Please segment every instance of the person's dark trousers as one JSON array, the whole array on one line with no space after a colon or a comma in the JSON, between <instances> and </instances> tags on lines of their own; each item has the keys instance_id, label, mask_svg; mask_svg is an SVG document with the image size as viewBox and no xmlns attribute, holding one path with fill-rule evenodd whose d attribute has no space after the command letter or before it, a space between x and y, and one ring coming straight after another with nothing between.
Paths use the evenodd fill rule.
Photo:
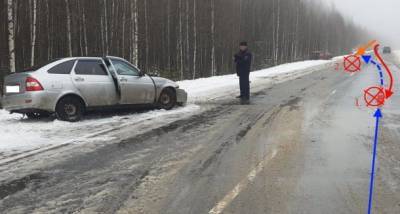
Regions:
<instances>
[{"instance_id":1,"label":"person's dark trousers","mask_svg":"<svg viewBox=\"0 0 400 214\"><path fill-rule=\"evenodd\" d=\"M240 95L242 100L249 100L250 98L250 89L249 74L241 74L239 77L240 91Z\"/></svg>"}]
</instances>

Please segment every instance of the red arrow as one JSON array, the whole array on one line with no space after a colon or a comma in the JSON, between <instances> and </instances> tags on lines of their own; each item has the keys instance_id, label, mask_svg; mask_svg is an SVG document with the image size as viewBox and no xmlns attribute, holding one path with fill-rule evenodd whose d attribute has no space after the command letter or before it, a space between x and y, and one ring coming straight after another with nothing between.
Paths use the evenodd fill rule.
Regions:
<instances>
[{"instance_id":1,"label":"red arrow","mask_svg":"<svg viewBox=\"0 0 400 214\"><path fill-rule=\"evenodd\" d=\"M386 98L388 99L389 98L393 95L393 77L392 73L389 68L386 64L382 58L379 53L379 44L376 44L374 48L375 55L376 55L380 62L384 67L388 74L390 78L390 82L389 87L388 89L385 89Z\"/></svg>"}]
</instances>

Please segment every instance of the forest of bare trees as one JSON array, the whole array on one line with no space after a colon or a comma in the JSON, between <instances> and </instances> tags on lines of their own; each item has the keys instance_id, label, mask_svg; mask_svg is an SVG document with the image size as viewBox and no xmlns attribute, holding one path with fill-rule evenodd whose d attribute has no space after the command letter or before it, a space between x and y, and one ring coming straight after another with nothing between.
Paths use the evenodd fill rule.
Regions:
<instances>
[{"instance_id":1,"label":"forest of bare trees","mask_svg":"<svg viewBox=\"0 0 400 214\"><path fill-rule=\"evenodd\" d=\"M247 40L255 57L254 69L307 58L311 52L317 50L328 51L334 54L339 54L352 48L362 39L364 32L352 23L348 22L332 7L328 7L312 0L1 0L0 15L0 70L2 74L44 63L51 59L70 56L98 56L111 55L123 57L147 71L157 70L164 76L174 79L189 79L229 73L234 73L232 57L240 40Z\"/></svg>"}]
</instances>

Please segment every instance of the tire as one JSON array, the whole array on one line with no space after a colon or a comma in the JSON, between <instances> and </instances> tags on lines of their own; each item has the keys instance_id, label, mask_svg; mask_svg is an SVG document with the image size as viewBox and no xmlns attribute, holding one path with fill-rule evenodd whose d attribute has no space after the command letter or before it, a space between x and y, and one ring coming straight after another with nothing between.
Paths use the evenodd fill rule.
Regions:
<instances>
[{"instance_id":1,"label":"tire","mask_svg":"<svg viewBox=\"0 0 400 214\"><path fill-rule=\"evenodd\" d=\"M170 88L165 88L161 93L158 102L158 106L163 109L168 110L170 110L175 107L177 103L177 99L176 94L174 90Z\"/></svg>"},{"instance_id":2,"label":"tire","mask_svg":"<svg viewBox=\"0 0 400 214\"><path fill-rule=\"evenodd\" d=\"M63 121L74 122L80 121L83 115L84 111L84 105L81 100L75 97L70 96L68 97L62 98L58 103L56 107L56 114L58 119Z\"/></svg>"}]
</instances>

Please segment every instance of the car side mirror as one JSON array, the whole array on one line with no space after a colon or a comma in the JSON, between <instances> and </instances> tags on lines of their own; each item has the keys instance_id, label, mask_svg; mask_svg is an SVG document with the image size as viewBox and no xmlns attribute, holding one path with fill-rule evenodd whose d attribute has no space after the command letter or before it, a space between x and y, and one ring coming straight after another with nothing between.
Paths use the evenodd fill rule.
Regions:
<instances>
[{"instance_id":1,"label":"car side mirror","mask_svg":"<svg viewBox=\"0 0 400 214\"><path fill-rule=\"evenodd\" d=\"M161 75L157 72L152 72L147 74L150 76L154 77L158 77Z\"/></svg>"},{"instance_id":2,"label":"car side mirror","mask_svg":"<svg viewBox=\"0 0 400 214\"><path fill-rule=\"evenodd\" d=\"M139 71L139 76L141 77L145 75L145 72L143 71Z\"/></svg>"}]
</instances>

